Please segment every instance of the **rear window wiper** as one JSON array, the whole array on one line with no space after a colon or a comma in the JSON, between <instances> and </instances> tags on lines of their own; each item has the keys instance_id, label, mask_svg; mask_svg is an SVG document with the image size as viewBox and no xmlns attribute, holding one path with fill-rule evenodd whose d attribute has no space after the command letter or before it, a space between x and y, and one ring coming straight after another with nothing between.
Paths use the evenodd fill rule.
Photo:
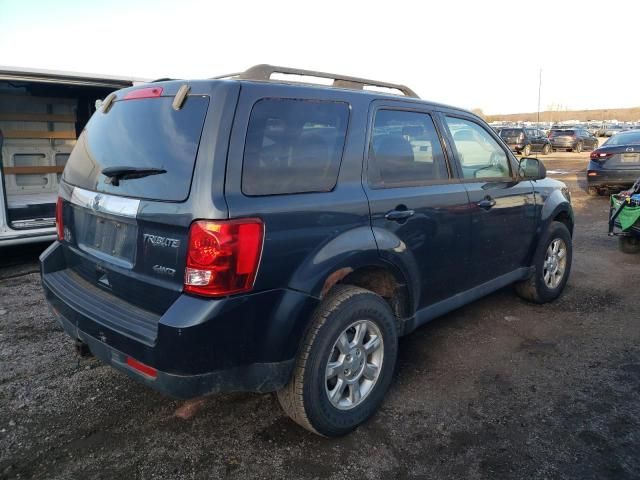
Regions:
<instances>
[{"instance_id":1,"label":"rear window wiper","mask_svg":"<svg viewBox=\"0 0 640 480\"><path fill-rule=\"evenodd\" d=\"M110 179L106 182L118 187L120 180L126 180L140 178L152 175L163 174L167 172L165 169L153 168L144 168L125 166L118 166L114 167L108 167L102 170L101 173Z\"/></svg>"}]
</instances>

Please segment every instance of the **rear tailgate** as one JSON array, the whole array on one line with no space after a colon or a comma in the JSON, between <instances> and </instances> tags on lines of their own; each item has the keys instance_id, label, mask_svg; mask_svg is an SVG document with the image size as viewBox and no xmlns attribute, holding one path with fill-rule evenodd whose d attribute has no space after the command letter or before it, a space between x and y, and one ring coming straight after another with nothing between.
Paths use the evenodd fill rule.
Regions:
<instances>
[{"instance_id":1,"label":"rear tailgate","mask_svg":"<svg viewBox=\"0 0 640 480\"><path fill-rule=\"evenodd\" d=\"M90 285L137 308L160 315L166 311L182 291L189 226L192 219L182 206L189 197L195 164L209 102L206 95L189 96L179 110L172 107L174 95L160 97L116 100L106 112L101 109L92 117L71 155L63 175L62 209L65 261L69 275L64 280L90 294ZM108 176L102 173L106 169L123 169L139 169L134 175Z\"/></svg>"}]
</instances>

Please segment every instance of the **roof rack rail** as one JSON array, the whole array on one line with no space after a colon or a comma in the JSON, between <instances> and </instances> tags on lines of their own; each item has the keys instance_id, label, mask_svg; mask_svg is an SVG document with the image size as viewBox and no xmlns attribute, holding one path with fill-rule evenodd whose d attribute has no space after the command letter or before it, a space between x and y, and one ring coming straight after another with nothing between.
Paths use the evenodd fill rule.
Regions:
<instances>
[{"instance_id":1,"label":"roof rack rail","mask_svg":"<svg viewBox=\"0 0 640 480\"><path fill-rule=\"evenodd\" d=\"M404 85L385 82L337 74L270 65L266 64L261 64L252 67L243 72L229 74L213 77L215 79L233 78L243 80L248 80L271 81L271 76L276 73L332 79L334 83L330 86L341 88L346 88L362 90L367 86L386 88L396 90L408 97L420 98L412 89Z\"/></svg>"}]
</instances>

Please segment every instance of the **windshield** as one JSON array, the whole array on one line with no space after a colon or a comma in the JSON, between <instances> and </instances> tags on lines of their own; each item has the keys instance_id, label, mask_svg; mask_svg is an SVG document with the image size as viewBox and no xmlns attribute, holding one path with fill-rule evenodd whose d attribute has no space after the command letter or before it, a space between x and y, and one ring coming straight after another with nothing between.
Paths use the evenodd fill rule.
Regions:
<instances>
[{"instance_id":1,"label":"windshield","mask_svg":"<svg viewBox=\"0 0 640 480\"><path fill-rule=\"evenodd\" d=\"M96 111L81 134L64 170L63 178L65 182L89 190L139 198L182 201L188 197L195 161L208 104L208 97L188 97L182 108L176 111L172 106L173 97L169 97L116 101L108 112ZM115 182L100 172L115 168L129 167L135 169L165 171L159 174L124 177Z\"/></svg>"},{"instance_id":2,"label":"windshield","mask_svg":"<svg viewBox=\"0 0 640 480\"><path fill-rule=\"evenodd\" d=\"M602 146L608 146L631 145L635 145L640 144L640 131L635 132L623 132L609 138Z\"/></svg>"},{"instance_id":3,"label":"windshield","mask_svg":"<svg viewBox=\"0 0 640 480\"><path fill-rule=\"evenodd\" d=\"M553 135L573 135L575 134L574 130L552 130L551 133Z\"/></svg>"}]
</instances>

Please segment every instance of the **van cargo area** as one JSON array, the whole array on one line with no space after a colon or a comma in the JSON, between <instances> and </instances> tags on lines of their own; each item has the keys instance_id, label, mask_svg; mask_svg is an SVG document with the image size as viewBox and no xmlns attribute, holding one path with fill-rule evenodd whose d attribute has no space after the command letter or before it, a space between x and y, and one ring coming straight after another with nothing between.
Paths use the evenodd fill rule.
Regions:
<instances>
[{"instance_id":1,"label":"van cargo area","mask_svg":"<svg viewBox=\"0 0 640 480\"><path fill-rule=\"evenodd\" d=\"M94 111L96 100L103 99L113 91L133 84L132 80L104 78L57 72L17 70L0 66L0 245L30 241L53 239L55 235L55 207L60 177L78 137Z\"/></svg>"}]
</instances>

